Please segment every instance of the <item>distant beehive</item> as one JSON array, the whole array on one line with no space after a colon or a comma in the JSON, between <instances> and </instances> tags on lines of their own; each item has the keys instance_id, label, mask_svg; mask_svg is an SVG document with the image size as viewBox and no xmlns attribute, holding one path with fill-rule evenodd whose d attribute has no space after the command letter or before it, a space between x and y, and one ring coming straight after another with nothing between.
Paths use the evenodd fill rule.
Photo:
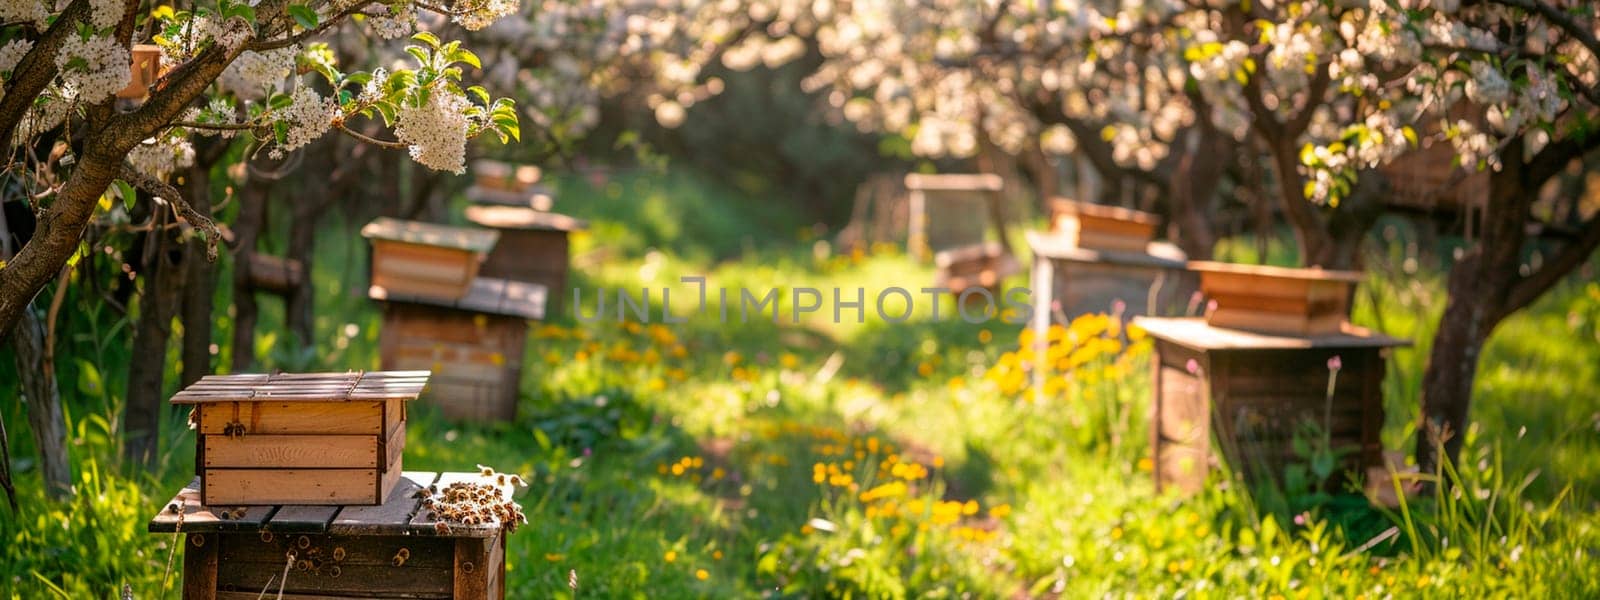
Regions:
<instances>
[{"instance_id":1,"label":"distant beehive","mask_svg":"<svg viewBox=\"0 0 1600 600\"><path fill-rule=\"evenodd\" d=\"M375 285L368 291L371 298L384 302L383 326L380 335L381 362L385 369L429 369L435 374L423 401L437 405L447 418L483 422L508 421L515 418L529 319L544 318L547 289L540 285L480 277L474 280L469 293L457 301L403 294Z\"/></svg>"},{"instance_id":2,"label":"distant beehive","mask_svg":"<svg viewBox=\"0 0 1600 600\"><path fill-rule=\"evenodd\" d=\"M480 275L542 285L548 290L547 314L559 314L566 296L570 257L569 233L586 229L587 223L569 216L522 207L478 205L467 207L465 217L474 223L497 231L500 239L481 267Z\"/></svg>"},{"instance_id":3,"label":"distant beehive","mask_svg":"<svg viewBox=\"0 0 1600 600\"><path fill-rule=\"evenodd\" d=\"M462 298L469 290L485 257L496 244L499 234L492 230L401 220L381 217L366 225L360 233L372 241L372 283L392 292L448 299Z\"/></svg>"},{"instance_id":4,"label":"distant beehive","mask_svg":"<svg viewBox=\"0 0 1600 600\"><path fill-rule=\"evenodd\" d=\"M204 505L262 505L275 504L354 505L382 503L400 477L406 420L406 401L415 399L429 380L427 371L295 374L244 374L207 376L172 397L172 404L194 406L191 418L198 432L196 456Z\"/></svg>"},{"instance_id":5,"label":"distant beehive","mask_svg":"<svg viewBox=\"0 0 1600 600\"><path fill-rule=\"evenodd\" d=\"M1325 270L1317 268L1305 269L1195 261L1188 266L1200 274L1200 288L1213 305L1206 313L1207 322L1213 326L1284 335L1313 335L1339 333L1348 317L1351 288L1363 276L1358 272Z\"/></svg>"},{"instance_id":6,"label":"distant beehive","mask_svg":"<svg viewBox=\"0 0 1600 600\"><path fill-rule=\"evenodd\" d=\"M939 175L909 174L904 180L909 193L909 216L908 251L915 256L925 257L941 251L981 244L985 239L986 232L993 221L991 203L998 203L995 197L1003 188L1003 178L992 174L955 174Z\"/></svg>"}]
</instances>

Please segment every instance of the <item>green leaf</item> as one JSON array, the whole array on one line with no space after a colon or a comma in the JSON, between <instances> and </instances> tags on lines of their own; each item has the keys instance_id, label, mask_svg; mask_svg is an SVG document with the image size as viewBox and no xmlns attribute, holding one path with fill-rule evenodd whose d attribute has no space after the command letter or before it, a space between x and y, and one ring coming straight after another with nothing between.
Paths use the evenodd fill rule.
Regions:
<instances>
[{"instance_id":1,"label":"green leaf","mask_svg":"<svg viewBox=\"0 0 1600 600\"><path fill-rule=\"evenodd\" d=\"M299 25L305 29L310 30L314 29L318 26L319 18L316 12L305 4L290 4L287 9L288 12Z\"/></svg>"},{"instance_id":2,"label":"green leaf","mask_svg":"<svg viewBox=\"0 0 1600 600\"><path fill-rule=\"evenodd\" d=\"M119 179L114 182L117 192L122 198L126 209L130 211L132 210L136 201L137 195L133 187L126 182Z\"/></svg>"},{"instance_id":3,"label":"green leaf","mask_svg":"<svg viewBox=\"0 0 1600 600\"><path fill-rule=\"evenodd\" d=\"M92 362L82 358L76 358L79 374L77 386L78 391L85 396L98 397L102 395L105 388L98 369Z\"/></svg>"},{"instance_id":4,"label":"green leaf","mask_svg":"<svg viewBox=\"0 0 1600 600\"><path fill-rule=\"evenodd\" d=\"M486 89L481 86L475 85L466 89L468 93L480 99L483 104L487 105L491 103L490 96Z\"/></svg>"},{"instance_id":5,"label":"green leaf","mask_svg":"<svg viewBox=\"0 0 1600 600\"><path fill-rule=\"evenodd\" d=\"M465 48L458 48L450 54L451 60L468 64L478 69L482 69L482 65L478 56L470 50Z\"/></svg>"},{"instance_id":6,"label":"green leaf","mask_svg":"<svg viewBox=\"0 0 1600 600\"><path fill-rule=\"evenodd\" d=\"M413 35L411 39L424 43L436 50L440 48L440 40L436 36L429 32L423 31Z\"/></svg>"}]
</instances>

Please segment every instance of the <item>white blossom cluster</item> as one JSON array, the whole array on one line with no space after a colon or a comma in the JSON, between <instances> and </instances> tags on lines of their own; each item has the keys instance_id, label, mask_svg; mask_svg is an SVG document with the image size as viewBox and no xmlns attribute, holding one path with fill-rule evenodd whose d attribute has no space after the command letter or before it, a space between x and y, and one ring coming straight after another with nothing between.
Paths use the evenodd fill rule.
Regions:
<instances>
[{"instance_id":1,"label":"white blossom cluster","mask_svg":"<svg viewBox=\"0 0 1600 600\"><path fill-rule=\"evenodd\" d=\"M194 164L195 152L193 147L187 139L176 135L165 135L158 138L146 139L129 152L127 161L135 170L158 179L162 180L181 169L186 169Z\"/></svg>"},{"instance_id":2,"label":"white blossom cluster","mask_svg":"<svg viewBox=\"0 0 1600 600\"><path fill-rule=\"evenodd\" d=\"M410 156L419 163L431 169L459 174L465 173L465 146L470 123L464 113L471 103L463 96L443 89L433 89L429 95L428 100L420 106L403 106L398 112L394 130L397 138L408 145Z\"/></svg>"},{"instance_id":3,"label":"white blossom cluster","mask_svg":"<svg viewBox=\"0 0 1600 600\"><path fill-rule=\"evenodd\" d=\"M90 10L89 21L96 30L102 31L112 28L123 18L126 3L121 0L89 0Z\"/></svg>"},{"instance_id":4,"label":"white blossom cluster","mask_svg":"<svg viewBox=\"0 0 1600 600\"><path fill-rule=\"evenodd\" d=\"M396 39L410 35L416 26L416 15L413 5L409 2L393 2L379 5L379 11L375 13L369 13L366 19L374 35L381 39L388 40Z\"/></svg>"},{"instance_id":5,"label":"white blossom cluster","mask_svg":"<svg viewBox=\"0 0 1600 600\"><path fill-rule=\"evenodd\" d=\"M214 127L193 127L191 130L202 135L216 135L226 139L234 137L241 130L231 127L244 124L237 119L235 107L232 101L223 97L211 98L205 107L192 107L186 110L180 121L204 126L208 125Z\"/></svg>"},{"instance_id":6,"label":"white blossom cluster","mask_svg":"<svg viewBox=\"0 0 1600 600\"><path fill-rule=\"evenodd\" d=\"M98 103L125 88L131 80L131 63L128 49L119 44L113 36L92 36L86 39L76 36L69 36L57 53L55 61L63 83L82 102L89 104Z\"/></svg>"},{"instance_id":7,"label":"white blossom cluster","mask_svg":"<svg viewBox=\"0 0 1600 600\"><path fill-rule=\"evenodd\" d=\"M324 98L305 82L300 82L292 95L292 101L290 105L276 112L274 121L287 125L287 131L283 142L273 148L270 154L273 158L281 158L286 153L307 145L328 131L331 127L333 120L340 114L337 102L332 98Z\"/></svg>"},{"instance_id":8,"label":"white blossom cluster","mask_svg":"<svg viewBox=\"0 0 1600 600\"><path fill-rule=\"evenodd\" d=\"M453 21L470 31L477 31L485 28L503 17L516 14L520 7L520 0L457 0L451 9Z\"/></svg>"},{"instance_id":9,"label":"white blossom cluster","mask_svg":"<svg viewBox=\"0 0 1600 600\"><path fill-rule=\"evenodd\" d=\"M299 51L298 45L261 52L245 49L224 71L217 81L223 90L233 93L236 97L246 100L258 100L266 97L273 91L280 89L284 81L294 72L295 58Z\"/></svg>"},{"instance_id":10,"label":"white blossom cluster","mask_svg":"<svg viewBox=\"0 0 1600 600\"><path fill-rule=\"evenodd\" d=\"M50 12L45 3L39 0L5 0L0 2L0 22L16 22L33 23L37 29L44 29Z\"/></svg>"},{"instance_id":11,"label":"white blossom cluster","mask_svg":"<svg viewBox=\"0 0 1600 600\"><path fill-rule=\"evenodd\" d=\"M0 48L0 78L9 79L11 73L24 57L33 47L34 43L30 40L22 39L13 39ZM0 88L0 98L4 97L4 88Z\"/></svg>"}]
</instances>

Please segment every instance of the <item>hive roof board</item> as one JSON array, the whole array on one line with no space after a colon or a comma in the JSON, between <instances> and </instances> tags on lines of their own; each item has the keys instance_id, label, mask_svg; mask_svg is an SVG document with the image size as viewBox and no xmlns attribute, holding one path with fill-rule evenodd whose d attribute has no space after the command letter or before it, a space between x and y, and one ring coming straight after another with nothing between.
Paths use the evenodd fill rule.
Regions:
<instances>
[{"instance_id":1,"label":"hive roof board","mask_svg":"<svg viewBox=\"0 0 1600 600\"><path fill-rule=\"evenodd\" d=\"M1153 337L1198 350L1230 350L1400 347L1412 345L1409 340L1395 338L1347 323L1343 324L1339 333L1306 336L1260 333L1212 326L1200 317L1174 318L1136 317L1133 322Z\"/></svg>"},{"instance_id":2,"label":"hive roof board","mask_svg":"<svg viewBox=\"0 0 1600 600\"><path fill-rule=\"evenodd\" d=\"M175 405L198 404L214 402L264 401L329 402L393 400L415 400L431 377L431 371L353 371L349 372L209 375L178 392L169 401Z\"/></svg>"},{"instance_id":3,"label":"hive roof board","mask_svg":"<svg viewBox=\"0 0 1600 600\"><path fill-rule=\"evenodd\" d=\"M466 218L476 224L486 227L505 229L520 229L554 231L579 231L587 228L587 222L567 215L517 206L478 205L466 207L465 212Z\"/></svg>"},{"instance_id":4,"label":"hive roof board","mask_svg":"<svg viewBox=\"0 0 1600 600\"><path fill-rule=\"evenodd\" d=\"M488 253L499 239L499 232L489 229L474 227L463 227L379 217L362 228L361 233L365 238L446 247L480 253Z\"/></svg>"},{"instance_id":5,"label":"hive roof board","mask_svg":"<svg viewBox=\"0 0 1600 600\"><path fill-rule=\"evenodd\" d=\"M1051 199L1050 208L1055 212L1107 219L1129 221L1147 225L1153 225L1159 223L1159 216L1152 213L1116 206L1074 201L1061 198Z\"/></svg>"},{"instance_id":6,"label":"hive roof board","mask_svg":"<svg viewBox=\"0 0 1600 600\"><path fill-rule=\"evenodd\" d=\"M540 185L532 185L528 189L520 191L503 190L476 186L467 189L466 194L468 200L476 204L523 208L531 208L536 210L547 211L554 205L554 195L552 191Z\"/></svg>"},{"instance_id":7,"label":"hive roof board","mask_svg":"<svg viewBox=\"0 0 1600 600\"><path fill-rule=\"evenodd\" d=\"M1290 268L1265 265L1251 265L1206 261L1191 261L1188 266L1195 271L1219 273L1229 273L1249 275L1258 275L1314 281L1332 281L1358 283L1365 277L1360 271L1327 270L1319 267L1303 268Z\"/></svg>"},{"instance_id":8,"label":"hive roof board","mask_svg":"<svg viewBox=\"0 0 1600 600\"><path fill-rule=\"evenodd\" d=\"M374 300L446 307L482 313L510 316L536 320L544 319L548 292L545 285L482 277L474 279L466 296L454 300L394 293L381 286L374 285L369 288L369 297Z\"/></svg>"},{"instance_id":9,"label":"hive roof board","mask_svg":"<svg viewBox=\"0 0 1600 600\"><path fill-rule=\"evenodd\" d=\"M1002 190L1004 181L1000 176L992 174L918 174L914 173L907 175L904 179L904 183L907 189L925 191L979 191L996 192Z\"/></svg>"},{"instance_id":10,"label":"hive roof board","mask_svg":"<svg viewBox=\"0 0 1600 600\"><path fill-rule=\"evenodd\" d=\"M1140 253L1084 248L1073 244L1070 239L1055 233L1039 231L1026 231L1025 237L1032 253L1037 257L1091 263L1100 262L1175 269L1185 268L1188 263L1184 252L1171 243L1155 241L1148 243L1144 253Z\"/></svg>"}]
</instances>

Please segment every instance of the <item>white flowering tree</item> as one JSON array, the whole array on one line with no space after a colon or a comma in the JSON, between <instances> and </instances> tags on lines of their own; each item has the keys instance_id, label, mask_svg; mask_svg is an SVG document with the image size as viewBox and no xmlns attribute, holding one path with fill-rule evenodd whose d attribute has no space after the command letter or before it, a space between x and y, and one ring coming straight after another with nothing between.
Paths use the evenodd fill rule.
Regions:
<instances>
[{"instance_id":1,"label":"white flowering tree","mask_svg":"<svg viewBox=\"0 0 1600 600\"><path fill-rule=\"evenodd\" d=\"M189 2L146 2L138 0L8 0L0 5L0 137L6 151L3 176L9 198L23 200L37 224L30 239L0 257L0 338L32 315L30 301L79 252L86 226L101 216L134 208L166 217L205 242L214 258L220 233L207 211L196 211L167 179L195 164L197 137L216 137L246 147L246 156L282 157L333 131L384 149L403 150L426 168L461 174L468 140L488 133L504 142L521 137L514 105L462 80L467 70L482 68L477 56L456 42L445 42L424 29L448 23L474 31L520 9L516 0L461 0L434 2L343 0L225 0ZM409 37L405 60L370 70L345 70L326 41L341 35L364 35L381 41ZM129 454L140 460L151 456L159 412L152 407L134 407L130 397L127 429L142 433L130 441Z\"/></svg>"}]
</instances>

